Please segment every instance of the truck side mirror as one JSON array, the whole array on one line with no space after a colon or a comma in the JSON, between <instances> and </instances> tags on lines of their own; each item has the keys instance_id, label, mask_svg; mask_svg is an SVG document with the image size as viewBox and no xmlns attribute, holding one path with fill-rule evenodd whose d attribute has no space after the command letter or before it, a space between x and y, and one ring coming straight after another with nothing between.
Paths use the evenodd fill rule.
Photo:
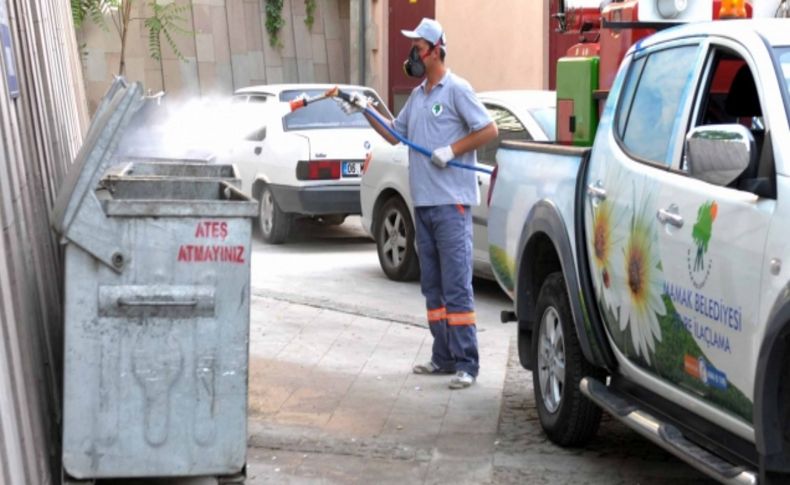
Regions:
<instances>
[{"instance_id":1,"label":"truck side mirror","mask_svg":"<svg viewBox=\"0 0 790 485\"><path fill-rule=\"evenodd\" d=\"M739 124L702 125L691 130L686 137L686 163L689 174L693 177L720 186L726 186L738 178L755 161L757 156L754 136L747 128Z\"/></svg>"}]
</instances>

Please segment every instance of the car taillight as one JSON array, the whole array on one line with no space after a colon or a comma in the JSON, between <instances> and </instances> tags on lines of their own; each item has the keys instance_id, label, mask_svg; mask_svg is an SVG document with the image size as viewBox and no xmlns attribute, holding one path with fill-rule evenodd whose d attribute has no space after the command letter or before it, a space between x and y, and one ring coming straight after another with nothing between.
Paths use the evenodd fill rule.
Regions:
<instances>
[{"instance_id":1,"label":"car taillight","mask_svg":"<svg viewBox=\"0 0 790 485\"><path fill-rule=\"evenodd\" d=\"M490 177L489 186L487 197L487 205L489 208L491 204L491 200L498 172L498 165L496 165L493 170Z\"/></svg>"},{"instance_id":2,"label":"car taillight","mask_svg":"<svg viewBox=\"0 0 790 485\"><path fill-rule=\"evenodd\" d=\"M296 169L296 178L299 180L332 180L341 178L341 161L337 160L321 160L319 161L298 161Z\"/></svg>"}]
</instances>

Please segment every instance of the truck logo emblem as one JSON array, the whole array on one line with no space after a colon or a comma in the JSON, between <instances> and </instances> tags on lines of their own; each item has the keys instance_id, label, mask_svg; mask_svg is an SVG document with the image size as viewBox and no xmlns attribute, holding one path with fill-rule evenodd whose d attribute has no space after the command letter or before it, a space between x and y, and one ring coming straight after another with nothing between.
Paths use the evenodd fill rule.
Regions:
<instances>
[{"instance_id":1,"label":"truck logo emblem","mask_svg":"<svg viewBox=\"0 0 790 485\"><path fill-rule=\"evenodd\" d=\"M438 103L434 103L431 109L434 116L438 117L443 111L443 107L440 103L436 102Z\"/></svg>"},{"instance_id":2,"label":"truck logo emblem","mask_svg":"<svg viewBox=\"0 0 790 485\"><path fill-rule=\"evenodd\" d=\"M371 146L371 144L370 142L366 140L363 145L365 149L366 150L370 150Z\"/></svg>"},{"instance_id":3,"label":"truck logo emblem","mask_svg":"<svg viewBox=\"0 0 790 485\"><path fill-rule=\"evenodd\" d=\"M697 219L692 229L692 238L696 248L689 248L687 255L687 264L690 278L695 288L700 289L704 286L711 272L712 262L711 258L705 259L708 250L708 246L712 235L712 226L717 216L718 206L715 201L708 201L700 206L698 210Z\"/></svg>"}]
</instances>

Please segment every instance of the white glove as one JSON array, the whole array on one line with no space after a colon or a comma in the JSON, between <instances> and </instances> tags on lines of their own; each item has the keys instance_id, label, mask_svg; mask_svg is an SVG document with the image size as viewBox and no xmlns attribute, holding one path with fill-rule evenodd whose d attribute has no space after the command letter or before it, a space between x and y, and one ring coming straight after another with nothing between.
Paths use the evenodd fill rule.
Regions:
<instances>
[{"instance_id":1,"label":"white glove","mask_svg":"<svg viewBox=\"0 0 790 485\"><path fill-rule=\"evenodd\" d=\"M362 111L369 106L370 100L358 92L350 93L350 100L346 101L339 97L335 98L339 103L341 108L348 116Z\"/></svg>"},{"instance_id":2,"label":"white glove","mask_svg":"<svg viewBox=\"0 0 790 485\"><path fill-rule=\"evenodd\" d=\"M433 164L440 168L446 168L449 162L455 158L455 155L450 145L436 149L432 153L431 160Z\"/></svg>"}]
</instances>

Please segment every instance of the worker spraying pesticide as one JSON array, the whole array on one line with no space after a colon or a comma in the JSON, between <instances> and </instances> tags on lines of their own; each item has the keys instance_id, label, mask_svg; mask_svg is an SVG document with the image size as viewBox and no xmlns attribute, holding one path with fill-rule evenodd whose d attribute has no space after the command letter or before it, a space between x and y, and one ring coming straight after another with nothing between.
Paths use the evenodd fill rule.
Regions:
<instances>
[{"instance_id":1,"label":"worker spraying pesticide","mask_svg":"<svg viewBox=\"0 0 790 485\"><path fill-rule=\"evenodd\" d=\"M434 339L431 360L413 367L413 373L427 375L453 375L448 386L452 389L463 389L474 384L479 371L479 362L472 282L472 216L470 207L479 203L479 190L474 170L483 170L476 166L476 149L493 140L497 135L497 128L467 81L450 72L444 63L447 50L443 29L437 21L424 18L415 30L401 32L413 41L404 69L410 76L424 79L413 91L396 119L384 120L371 109L369 100L359 93L334 93L347 115L362 112L376 131L392 144L403 142L409 146L409 181L415 209L416 238L421 270L421 288L426 300L427 318Z\"/></svg>"}]
</instances>

